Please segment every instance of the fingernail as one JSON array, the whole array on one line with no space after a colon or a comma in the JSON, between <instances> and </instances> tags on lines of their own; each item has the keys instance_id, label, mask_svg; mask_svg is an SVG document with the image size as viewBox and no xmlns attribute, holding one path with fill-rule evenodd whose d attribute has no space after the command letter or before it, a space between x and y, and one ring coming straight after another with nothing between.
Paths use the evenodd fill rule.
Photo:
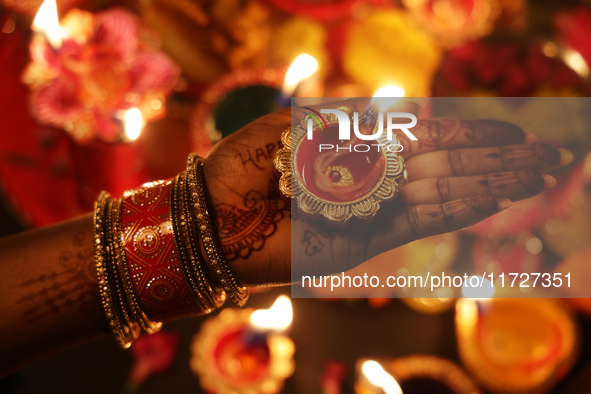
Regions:
<instances>
[{"instance_id":1,"label":"fingernail","mask_svg":"<svg viewBox=\"0 0 591 394\"><path fill-rule=\"evenodd\" d=\"M574 157L573 154L569 151L563 148L560 148L559 150L561 155L560 166L563 166L571 163L572 162Z\"/></svg>"},{"instance_id":2,"label":"fingernail","mask_svg":"<svg viewBox=\"0 0 591 394\"><path fill-rule=\"evenodd\" d=\"M506 198L501 198L496 200L498 208L498 212L504 211L512 205L512 201Z\"/></svg>"},{"instance_id":3,"label":"fingernail","mask_svg":"<svg viewBox=\"0 0 591 394\"><path fill-rule=\"evenodd\" d=\"M557 181L554 177L550 175L544 174L542 176L544 180L544 190L547 190L552 188L556 186L557 182Z\"/></svg>"},{"instance_id":4,"label":"fingernail","mask_svg":"<svg viewBox=\"0 0 591 394\"><path fill-rule=\"evenodd\" d=\"M527 143L531 143L537 141L538 139L533 133L526 131L524 131L525 137L525 142Z\"/></svg>"}]
</instances>

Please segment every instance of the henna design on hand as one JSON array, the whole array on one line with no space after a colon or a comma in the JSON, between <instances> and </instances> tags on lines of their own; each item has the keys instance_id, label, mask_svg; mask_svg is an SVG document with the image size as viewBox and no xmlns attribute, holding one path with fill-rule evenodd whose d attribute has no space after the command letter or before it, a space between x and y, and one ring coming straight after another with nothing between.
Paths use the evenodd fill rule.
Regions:
<instances>
[{"instance_id":1,"label":"henna design on hand","mask_svg":"<svg viewBox=\"0 0 591 394\"><path fill-rule=\"evenodd\" d=\"M511 123L502 121L484 119L472 120L466 120L443 118L437 119L419 120L417 124L413 129L413 134L417 137L419 149L424 148L436 149L439 150L451 145L458 137L463 137L477 145L499 146L520 143L524 141L524 131L519 127ZM405 136L398 136L403 142L406 152L412 152L412 146L409 139Z\"/></svg>"},{"instance_id":2,"label":"henna design on hand","mask_svg":"<svg viewBox=\"0 0 591 394\"><path fill-rule=\"evenodd\" d=\"M552 167L559 165L561 160L560 152L554 147L546 143L541 143L537 142L528 145L524 145L516 147L506 147L502 148L502 153L505 164L510 164L517 160L533 159L534 158Z\"/></svg>"},{"instance_id":3,"label":"henna design on hand","mask_svg":"<svg viewBox=\"0 0 591 394\"><path fill-rule=\"evenodd\" d=\"M477 181L483 185L488 185L491 191L494 189L499 190L505 189L508 185L519 184L531 195L535 195L543 191L545 183L543 177L538 173L530 169L524 169L511 172L495 174L491 176L489 175L486 180Z\"/></svg>"},{"instance_id":4,"label":"henna design on hand","mask_svg":"<svg viewBox=\"0 0 591 394\"><path fill-rule=\"evenodd\" d=\"M466 197L461 200L464 204L476 212L480 213L489 214L493 214L499 211L498 206L496 200L490 196L477 195L477 196Z\"/></svg>"},{"instance_id":5,"label":"henna design on hand","mask_svg":"<svg viewBox=\"0 0 591 394\"><path fill-rule=\"evenodd\" d=\"M512 123L498 120L484 119L479 119L475 120L463 120L461 121L464 134L468 139L478 144L493 146L498 146L522 143L525 139L525 135L522 129L518 126Z\"/></svg>"},{"instance_id":6,"label":"henna design on hand","mask_svg":"<svg viewBox=\"0 0 591 394\"><path fill-rule=\"evenodd\" d=\"M97 291L94 252L86 240L92 238L88 234L81 232L74 236L72 241L73 249L61 252L58 257L58 262L62 269L53 270L21 283L24 288L34 289L16 301L17 304L36 302L38 303L24 310L24 316L27 323L35 323L52 313L57 314L64 308L75 308L82 314L86 316L90 315L99 310L99 295Z\"/></svg>"},{"instance_id":7,"label":"henna design on hand","mask_svg":"<svg viewBox=\"0 0 591 394\"><path fill-rule=\"evenodd\" d=\"M256 169L261 170L265 170L267 165L266 162L272 162L274 158L274 154L280 145L280 141L276 143L269 143L262 147L251 149L247 149L245 156L240 152L236 154L236 158L240 160L241 164L246 168L248 163L252 164Z\"/></svg>"},{"instance_id":8,"label":"henna design on hand","mask_svg":"<svg viewBox=\"0 0 591 394\"><path fill-rule=\"evenodd\" d=\"M304 244L304 251L306 255L311 256L322 251L325 246L321 239L321 237L325 239L331 238L331 234L326 230L320 229L316 231L306 230L303 238L300 242Z\"/></svg>"},{"instance_id":9,"label":"henna design on hand","mask_svg":"<svg viewBox=\"0 0 591 394\"><path fill-rule=\"evenodd\" d=\"M221 204L216 206L217 215L216 222L222 250L228 260L232 261L238 258L248 258L253 251L261 250L265 244L265 240L276 232L278 222L284 218L285 203L279 196L279 191L275 182L269 181L268 196L263 196L260 192L253 190L249 191L244 197L243 208L235 205Z\"/></svg>"},{"instance_id":10,"label":"henna design on hand","mask_svg":"<svg viewBox=\"0 0 591 394\"><path fill-rule=\"evenodd\" d=\"M420 121L413 129L414 134L417 138L419 143L419 147L425 147L441 149L442 146L445 146L452 142L456 138L462 127L462 121L455 119L450 119L442 118L440 119Z\"/></svg>"}]
</instances>

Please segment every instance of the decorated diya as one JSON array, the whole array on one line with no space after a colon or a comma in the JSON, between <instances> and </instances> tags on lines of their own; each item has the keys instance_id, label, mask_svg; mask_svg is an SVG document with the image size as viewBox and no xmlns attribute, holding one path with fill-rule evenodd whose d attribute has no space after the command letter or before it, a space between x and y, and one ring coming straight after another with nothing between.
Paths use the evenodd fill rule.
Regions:
<instances>
[{"instance_id":1,"label":"decorated diya","mask_svg":"<svg viewBox=\"0 0 591 394\"><path fill-rule=\"evenodd\" d=\"M275 304L271 309L256 311L249 309L225 309L217 316L204 324L200 332L193 340L192 349L193 356L190 362L191 369L198 375L200 384L206 392L221 394L229 393L240 394L273 394L281 391L285 381L294 371L293 355L295 348L291 339L279 331L253 324L255 314L272 314ZM277 316L262 316L272 323L283 320Z\"/></svg>"},{"instance_id":2,"label":"decorated diya","mask_svg":"<svg viewBox=\"0 0 591 394\"><path fill-rule=\"evenodd\" d=\"M374 219L380 208L381 203L393 200L398 194L398 180L403 174L405 168L403 159L397 154L402 148L395 136L390 139L379 128L382 123L377 121L378 113L373 107L361 115L359 127L360 133L380 135L376 140L366 141L351 132L349 140L340 139L339 122L336 114L321 114L310 108L297 126L288 128L282 135L281 139L283 146L277 153L274 161L276 169L281 173L279 184L280 190L285 197L295 199L300 212L307 216L323 216L328 225L335 227L345 226L354 218L362 222L367 223ZM336 109L346 113L350 120L349 124L353 124L354 114L349 108L340 107Z\"/></svg>"},{"instance_id":3,"label":"decorated diya","mask_svg":"<svg viewBox=\"0 0 591 394\"><path fill-rule=\"evenodd\" d=\"M570 312L556 299L491 299L483 301L468 299L457 300L456 309L456 326L460 356L464 364L474 377L491 393L548 393L558 381L567 374L576 359L578 343L578 333L576 324Z\"/></svg>"},{"instance_id":4,"label":"decorated diya","mask_svg":"<svg viewBox=\"0 0 591 394\"><path fill-rule=\"evenodd\" d=\"M371 360L360 360L357 364L358 378L355 385L355 393L360 394L376 394L380 393L397 394L422 394L426 393L449 394L480 394L481 390L477 387L461 368L452 362L438 357L426 355L415 355L411 356L378 362Z\"/></svg>"}]
</instances>

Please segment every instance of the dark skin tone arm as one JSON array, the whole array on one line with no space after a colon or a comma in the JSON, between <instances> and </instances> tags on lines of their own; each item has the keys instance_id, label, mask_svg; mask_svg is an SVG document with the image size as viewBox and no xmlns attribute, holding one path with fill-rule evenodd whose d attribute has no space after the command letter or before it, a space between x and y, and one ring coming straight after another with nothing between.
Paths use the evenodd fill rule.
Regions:
<instances>
[{"instance_id":1,"label":"dark skin tone arm","mask_svg":"<svg viewBox=\"0 0 591 394\"><path fill-rule=\"evenodd\" d=\"M291 264L320 266L323 274L339 273L350 269L376 255L423 237L464 228L497 213L515 201L533 196L555 185L555 179L541 173L572 161L570 153L536 141L515 126L504 122L486 121L432 120L420 121L413 131L420 141L410 141L401 135L410 183L401 187L397 203L385 206L369 231L360 232L353 227L333 230L320 221L307 221L298 217L290 217L290 209L280 197L273 165L281 134L291 124L290 111L281 111L261 118L217 144L205 162L204 173L209 197L213 206L223 252L239 280L250 286L285 284L292 281ZM92 242L92 214L65 222L0 240L0 375L5 375L29 363L70 346L109 333L98 293ZM347 104L355 110L362 111L367 102L353 101ZM254 209L258 220L250 226L242 226ZM291 239L300 240L296 250L291 251Z\"/></svg>"}]
</instances>

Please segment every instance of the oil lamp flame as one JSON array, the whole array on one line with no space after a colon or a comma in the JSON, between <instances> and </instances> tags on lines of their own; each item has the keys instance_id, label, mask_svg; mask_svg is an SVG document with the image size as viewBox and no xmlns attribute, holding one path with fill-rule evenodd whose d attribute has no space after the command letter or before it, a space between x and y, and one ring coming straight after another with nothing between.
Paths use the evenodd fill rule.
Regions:
<instances>
[{"instance_id":1,"label":"oil lamp flame","mask_svg":"<svg viewBox=\"0 0 591 394\"><path fill-rule=\"evenodd\" d=\"M43 34L53 49L57 50L57 49L61 48L62 40L59 23L56 1L54 0L45 0L39 9L33 22L32 29L37 32Z\"/></svg>"},{"instance_id":2,"label":"oil lamp flame","mask_svg":"<svg viewBox=\"0 0 591 394\"><path fill-rule=\"evenodd\" d=\"M288 69L285 76L282 88L282 92L284 96L291 96L295 91L299 83L316 72L318 68L318 61L313 56L306 54L301 54L292 63Z\"/></svg>"},{"instance_id":3,"label":"oil lamp flame","mask_svg":"<svg viewBox=\"0 0 591 394\"><path fill-rule=\"evenodd\" d=\"M288 328L291 324L293 317L293 309L289 298L283 295L279 297L271 307L270 309L255 310L250 317L250 324L255 329L263 330L282 331Z\"/></svg>"},{"instance_id":4,"label":"oil lamp flame","mask_svg":"<svg viewBox=\"0 0 591 394\"><path fill-rule=\"evenodd\" d=\"M405 90L399 86L393 85L387 85L377 90L373 96L372 105L377 105L380 111L385 111L392 105L405 95Z\"/></svg>"},{"instance_id":5,"label":"oil lamp flame","mask_svg":"<svg viewBox=\"0 0 591 394\"><path fill-rule=\"evenodd\" d=\"M385 394L402 394L402 390L400 386L393 376L386 372L383 368L377 361L370 360L363 363L362 367L362 371L365 376L369 381L373 385L383 390Z\"/></svg>"},{"instance_id":6,"label":"oil lamp flame","mask_svg":"<svg viewBox=\"0 0 591 394\"><path fill-rule=\"evenodd\" d=\"M136 140L139 136L141 132L142 126L143 121L141 111L137 108L132 108L125 112L124 119L124 128L125 134L128 140L132 141Z\"/></svg>"}]
</instances>

